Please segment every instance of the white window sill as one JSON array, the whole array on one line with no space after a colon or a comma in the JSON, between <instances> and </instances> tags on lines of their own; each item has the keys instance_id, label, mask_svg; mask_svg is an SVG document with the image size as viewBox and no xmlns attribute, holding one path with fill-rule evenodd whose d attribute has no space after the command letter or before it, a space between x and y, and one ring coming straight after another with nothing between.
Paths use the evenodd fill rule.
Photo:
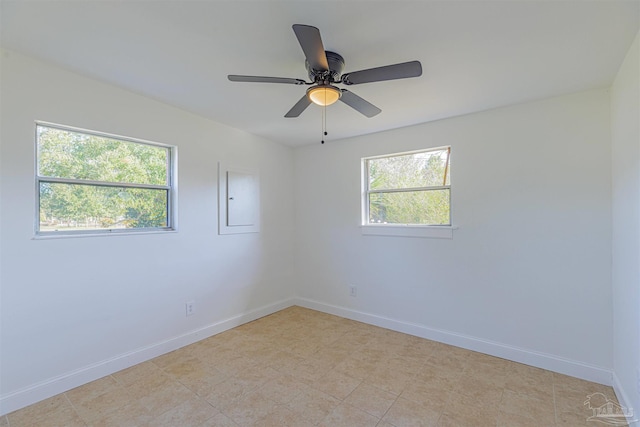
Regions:
<instances>
[{"instance_id":1,"label":"white window sill","mask_svg":"<svg viewBox=\"0 0 640 427\"><path fill-rule=\"evenodd\" d=\"M413 237L418 238L453 239L453 230L455 230L459 227L451 226L431 226L405 225L398 224L396 225L384 224L378 225L364 225L360 226L362 235L383 236Z\"/></svg>"},{"instance_id":2,"label":"white window sill","mask_svg":"<svg viewBox=\"0 0 640 427\"><path fill-rule=\"evenodd\" d=\"M157 234L176 233L177 229L172 229L155 230L135 231L128 231L106 232L66 232L54 232L42 234L35 234L31 240L46 240L57 239L78 238L93 237L116 236L135 236L153 234Z\"/></svg>"}]
</instances>

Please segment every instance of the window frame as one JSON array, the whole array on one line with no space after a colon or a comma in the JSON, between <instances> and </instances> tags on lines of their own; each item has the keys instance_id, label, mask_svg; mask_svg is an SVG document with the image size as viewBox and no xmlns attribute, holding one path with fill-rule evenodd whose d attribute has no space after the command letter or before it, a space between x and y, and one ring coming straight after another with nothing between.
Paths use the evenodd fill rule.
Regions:
<instances>
[{"instance_id":1,"label":"window frame","mask_svg":"<svg viewBox=\"0 0 640 427\"><path fill-rule=\"evenodd\" d=\"M436 147L388 154L371 156L361 158L361 174L362 178L361 199L361 229L363 235L373 235L419 237L452 238L452 230L456 228L452 224L451 182L450 169L451 146ZM369 189L370 183L369 164L370 160L395 157L439 151L447 150L447 164L444 175L449 174L449 184L438 186L426 186L406 188L376 189ZM433 191L435 190L449 190L449 224L375 223L370 222L370 194L401 193L420 191Z\"/></svg>"},{"instance_id":2,"label":"window frame","mask_svg":"<svg viewBox=\"0 0 640 427\"><path fill-rule=\"evenodd\" d=\"M117 235L161 233L177 231L177 150L176 146L125 136L37 120L34 127L35 133L35 220L34 228L36 238L49 238L60 237ZM147 184L141 184L53 177L41 175L39 166L40 156L38 130L39 126L65 131L111 139L119 141L144 145L165 149L167 153L166 167L167 177L165 185ZM85 185L97 187L146 189L166 191L167 197L166 207L167 225L163 227L116 228L79 230L61 230L44 231L40 229L40 204L41 200L40 189L42 183L78 185Z\"/></svg>"}]
</instances>

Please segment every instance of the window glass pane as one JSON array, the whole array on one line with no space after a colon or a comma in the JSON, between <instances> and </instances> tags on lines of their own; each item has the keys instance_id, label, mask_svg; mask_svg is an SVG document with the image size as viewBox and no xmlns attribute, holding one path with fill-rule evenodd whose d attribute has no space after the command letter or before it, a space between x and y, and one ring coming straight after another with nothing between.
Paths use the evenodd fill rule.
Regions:
<instances>
[{"instance_id":1,"label":"window glass pane","mask_svg":"<svg viewBox=\"0 0 640 427\"><path fill-rule=\"evenodd\" d=\"M385 189L394 189L449 185L449 176L447 164L449 158L447 149L442 150L416 153L391 157L368 159L370 189L374 190ZM445 169L447 173L445 178Z\"/></svg>"},{"instance_id":2,"label":"window glass pane","mask_svg":"<svg viewBox=\"0 0 640 427\"><path fill-rule=\"evenodd\" d=\"M369 195L369 224L409 224L432 225L450 225L450 190L444 189L442 190L431 190L387 193L373 193Z\"/></svg>"},{"instance_id":3,"label":"window glass pane","mask_svg":"<svg viewBox=\"0 0 640 427\"><path fill-rule=\"evenodd\" d=\"M110 187L76 184L40 182L40 214L39 223L41 232L52 231L79 230L122 229L160 227L167 227L168 190L153 189Z\"/></svg>"},{"instance_id":4,"label":"window glass pane","mask_svg":"<svg viewBox=\"0 0 640 427\"><path fill-rule=\"evenodd\" d=\"M168 185L168 149L149 145L76 132L38 125L37 129L38 149L38 172L40 176L62 178L112 182L159 185Z\"/></svg>"}]
</instances>

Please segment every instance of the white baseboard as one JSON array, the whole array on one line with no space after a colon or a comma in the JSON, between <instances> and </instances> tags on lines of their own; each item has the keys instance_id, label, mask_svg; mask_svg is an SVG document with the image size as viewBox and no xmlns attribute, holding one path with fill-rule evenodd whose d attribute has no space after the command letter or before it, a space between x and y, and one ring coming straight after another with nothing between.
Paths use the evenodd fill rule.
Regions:
<instances>
[{"instance_id":1,"label":"white baseboard","mask_svg":"<svg viewBox=\"0 0 640 427\"><path fill-rule=\"evenodd\" d=\"M632 407L631 401L624 389L618 377L614 371L613 376L613 388L619 403L623 407L629 409L633 408L633 417L633 418L627 417L627 422L630 427L640 427L640 408L634 408Z\"/></svg>"},{"instance_id":2,"label":"white baseboard","mask_svg":"<svg viewBox=\"0 0 640 427\"><path fill-rule=\"evenodd\" d=\"M294 304L293 299L287 299L243 313L176 337L95 363L16 391L0 396L0 416L14 411L37 402L140 363L230 329L289 307Z\"/></svg>"},{"instance_id":3,"label":"white baseboard","mask_svg":"<svg viewBox=\"0 0 640 427\"><path fill-rule=\"evenodd\" d=\"M612 374L611 370L560 357L474 337L443 330L354 310L344 307L332 305L304 298L294 298L294 304L300 306L358 321L396 331L444 343L482 353L537 367L559 373L606 385L612 386Z\"/></svg>"},{"instance_id":4,"label":"white baseboard","mask_svg":"<svg viewBox=\"0 0 640 427\"><path fill-rule=\"evenodd\" d=\"M447 331L367 313L303 298L292 298L252 310L170 339L72 371L0 397L0 416L140 363L185 346L294 305L308 308L396 331L444 343L549 370L606 385L613 385L619 400L628 402L617 380L610 370L559 357Z\"/></svg>"}]
</instances>

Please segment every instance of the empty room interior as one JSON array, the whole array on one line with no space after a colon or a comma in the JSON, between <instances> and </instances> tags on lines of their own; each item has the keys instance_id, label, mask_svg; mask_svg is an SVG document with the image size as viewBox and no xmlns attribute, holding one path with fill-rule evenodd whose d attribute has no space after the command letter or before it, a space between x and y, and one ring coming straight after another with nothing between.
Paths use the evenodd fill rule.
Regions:
<instances>
[{"instance_id":1,"label":"empty room interior","mask_svg":"<svg viewBox=\"0 0 640 427\"><path fill-rule=\"evenodd\" d=\"M531 426L640 425L640 1L269 1L0 1L0 426Z\"/></svg>"}]
</instances>

